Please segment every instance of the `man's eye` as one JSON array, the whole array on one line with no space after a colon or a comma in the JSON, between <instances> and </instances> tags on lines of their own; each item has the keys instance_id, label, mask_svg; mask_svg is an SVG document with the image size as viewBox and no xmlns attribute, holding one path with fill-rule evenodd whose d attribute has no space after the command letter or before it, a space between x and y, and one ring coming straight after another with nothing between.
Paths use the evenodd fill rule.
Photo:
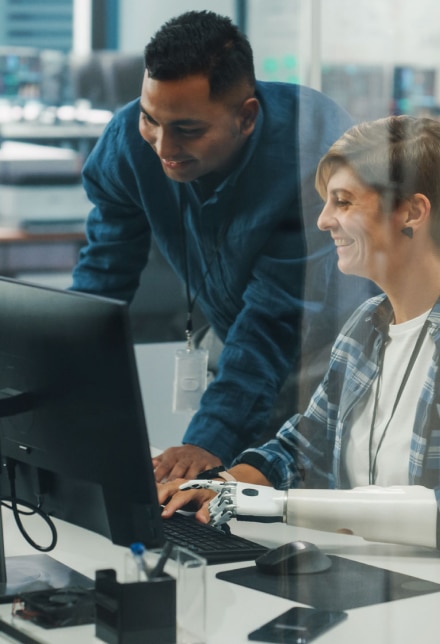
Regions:
<instances>
[{"instance_id":1,"label":"man's eye","mask_svg":"<svg viewBox=\"0 0 440 644\"><path fill-rule=\"evenodd\" d=\"M202 135L203 134L203 130L199 128L195 129L180 129L179 132L182 136L184 136L188 138L194 138Z\"/></svg>"},{"instance_id":2,"label":"man's eye","mask_svg":"<svg viewBox=\"0 0 440 644\"><path fill-rule=\"evenodd\" d=\"M155 125L155 121L148 115L142 112L141 113L141 118L143 122L148 124Z\"/></svg>"}]
</instances>

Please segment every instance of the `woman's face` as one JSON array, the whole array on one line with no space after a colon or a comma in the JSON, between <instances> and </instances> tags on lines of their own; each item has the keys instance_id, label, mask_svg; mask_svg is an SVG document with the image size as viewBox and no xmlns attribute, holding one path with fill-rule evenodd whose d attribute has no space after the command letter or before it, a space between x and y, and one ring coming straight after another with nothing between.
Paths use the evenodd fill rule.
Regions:
<instances>
[{"instance_id":1,"label":"woman's face","mask_svg":"<svg viewBox=\"0 0 440 644\"><path fill-rule=\"evenodd\" d=\"M336 246L338 257L338 267L343 273L356 275L368 278L380 284L391 274L397 257L396 252L398 241L402 236L397 218L392 215L383 214L378 193L361 182L353 171L347 166L340 166L330 178L327 187L327 200L318 220L318 226L321 230L329 231Z\"/></svg>"}]
</instances>

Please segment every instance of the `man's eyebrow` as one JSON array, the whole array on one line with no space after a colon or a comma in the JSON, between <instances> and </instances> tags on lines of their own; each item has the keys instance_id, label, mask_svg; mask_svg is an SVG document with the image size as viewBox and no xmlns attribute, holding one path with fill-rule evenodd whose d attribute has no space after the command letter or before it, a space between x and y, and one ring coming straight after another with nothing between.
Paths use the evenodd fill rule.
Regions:
<instances>
[{"instance_id":1,"label":"man's eyebrow","mask_svg":"<svg viewBox=\"0 0 440 644\"><path fill-rule=\"evenodd\" d=\"M140 102L140 111L145 115L151 119L152 118L150 114L147 111L142 105Z\"/></svg>"},{"instance_id":2,"label":"man's eyebrow","mask_svg":"<svg viewBox=\"0 0 440 644\"><path fill-rule=\"evenodd\" d=\"M177 119L171 122L172 125L182 126L191 125L191 126L198 125L204 125L207 123L203 120L191 119ZM140 102L140 111L152 121L155 122L155 120L142 105Z\"/></svg>"}]
</instances>

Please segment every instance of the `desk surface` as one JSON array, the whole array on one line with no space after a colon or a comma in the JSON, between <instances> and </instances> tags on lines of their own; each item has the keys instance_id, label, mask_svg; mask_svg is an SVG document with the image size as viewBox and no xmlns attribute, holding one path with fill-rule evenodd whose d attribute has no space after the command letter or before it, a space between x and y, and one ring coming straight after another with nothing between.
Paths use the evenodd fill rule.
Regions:
<instances>
[{"instance_id":1,"label":"desk surface","mask_svg":"<svg viewBox=\"0 0 440 644\"><path fill-rule=\"evenodd\" d=\"M440 558L435 551L367 542L355 536L332 534L277 524L262 524L232 522L233 531L271 547L279 544L298 539L304 539L315 543L328 553L347 557L365 563L440 583ZM348 619L316 640L325 644L357 643L362 644L413 644L418 641L427 644L438 644L439 638L436 617L440 600L438 592L423 596L348 611ZM237 567L237 565L208 566L207 595L207 644L245 644L249 632L291 607L293 602L216 579L216 572ZM170 404L171 399L173 355L176 344L144 345L136 349L151 442L161 448L174 443L185 429L187 418L172 415ZM122 576L125 549L111 544L107 539L57 520L59 542L52 556L92 578L96 569L114 568ZM19 623L22 627L42 642L73 644L101 641L94 637L94 626L83 626L47 631L32 625ZM6 550L8 555L35 554L18 532L10 512L3 511L5 526ZM11 609L9 605L1 605L0 616L8 620ZM40 526L35 526L34 536L38 539ZM0 636L0 641L9 641Z\"/></svg>"},{"instance_id":2,"label":"desk surface","mask_svg":"<svg viewBox=\"0 0 440 644\"><path fill-rule=\"evenodd\" d=\"M45 242L50 241L57 242L72 241L85 242L85 231L76 231L62 230L50 232L30 232L25 229L16 227L6 227L0 226L0 243L13 243Z\"/></svg>"},{"instance_id":3,"label":"desk surface","mask_svg":"<svg viewBox=\"0 0 440 644\"><path fill-rule=\"evenodd\" d=\"M49 139L53 140L62 139L80 139L84 138L97 139L102 133L109 119L108 117L105 121L96 123L81 123L71 122L59 123L50 125L42 123L26 122L14 122L0 123L0 134L4 139L13 140L45 140Z\"/></svg>"}]
</instances>

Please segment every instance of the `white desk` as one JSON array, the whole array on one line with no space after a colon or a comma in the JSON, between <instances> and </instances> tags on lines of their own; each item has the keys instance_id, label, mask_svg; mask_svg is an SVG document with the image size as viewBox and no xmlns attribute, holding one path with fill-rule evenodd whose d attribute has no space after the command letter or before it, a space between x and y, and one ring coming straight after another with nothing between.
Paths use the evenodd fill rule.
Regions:
<instances>
[{"instance_id":1,"label":"white desk","mask_svg":"<svg viewBox=\"0 0 440 644\"><path fill-rule=\"evenodd\" d=\"M422 642L426 644L438 644L439 638L437 617L440 600L439 593L347 611L349 618L316 641L325 644L412 644ZM274 524L270 525L232 522L233 531L271 546L298 539L305 539L315 543L328 553L345 556L362 562L440 583L440 557L431 550L371 543L354 536L332 534ZM219 570L238 567L232 564L227 566L208 566L207 600L208 644L246 644L249 632L292 606L292 602L216 579L215 575ZM165 427L174 433L169 445L175 442L175 438L185 425L182 418L174 418L169 408L163 406L171 395L171 381L161 380L172 368L174 345L146 345L137 350L141 380L145 382L144 397L152 442L159 438L164 447L170 435L164 433ZM113 546L107 539L58 521L59 541L53 557L93 578L96 569L114 568L122 576L124 548ZM20 623L24 629L43 642L62 644L74 644L101 641L94 637L94 626L83 626L47 631L32 625ZM36 554L23 540L16 527L10 512L4 512L7 555ZM0 616L4 617L10 615L10 605L2 605L0 609ZM39 534L32 528L34 537L38 540ZM159 407L164 417L159 419ZM0 636L0 641L11 641ZM164 396L159 397L159 388Z\"/></svg>"}]
</instances>

